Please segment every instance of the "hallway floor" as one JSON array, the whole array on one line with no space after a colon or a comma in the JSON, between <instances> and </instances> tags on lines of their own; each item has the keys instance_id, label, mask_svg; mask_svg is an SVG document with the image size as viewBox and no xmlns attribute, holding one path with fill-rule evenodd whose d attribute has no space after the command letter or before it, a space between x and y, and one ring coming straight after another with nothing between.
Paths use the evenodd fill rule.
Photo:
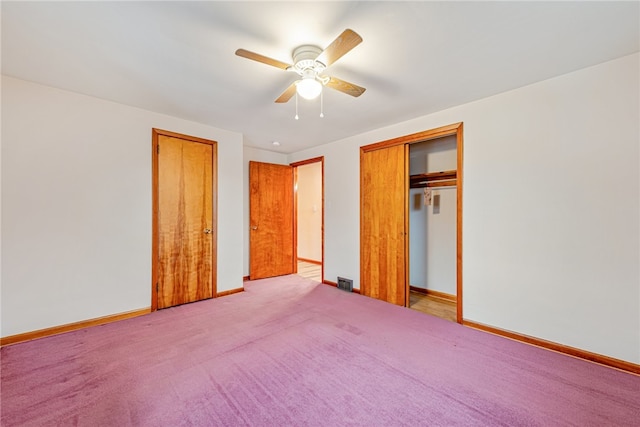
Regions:
<instances>
[{"instance_id":1,"label":"hallway floor","mask_svg":"<svg viewBox=\"0 0 640 427\"><path fill-rule=\"evenodd\" d=\"M298 260L297 267L297 274L305 278L311 279L322 283L322 265Z\"/></svg>"}]
</instances>

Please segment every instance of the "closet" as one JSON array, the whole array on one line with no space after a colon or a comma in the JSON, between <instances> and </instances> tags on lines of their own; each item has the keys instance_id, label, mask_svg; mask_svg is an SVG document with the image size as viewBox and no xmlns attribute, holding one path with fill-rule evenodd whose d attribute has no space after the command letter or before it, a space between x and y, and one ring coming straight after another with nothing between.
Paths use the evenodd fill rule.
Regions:
<instances>
[{"instance_id":1,"label":"closet","mask_svg":"<svg viewBox=\"0 0 640 427\"><path fill-rule=\"evenodd\" d=\"M431 286L443 293L456 296L456 321L462 323L462 221L463 123L449 125L360 147L360 288L362 294L399 305L408 306L412 276L411 264L419 268L415 274L416 286L423 286L425 290ZM437 261L430 261L426 251L430 244L425 238L424 251L412 250L422 258L413 260L410 236L418 226L411 224L412 208L424 203L425 188L429 189L431 195L430 216L438 220L444 218L444 212L455 212L453 218L449 217L448 228L453 224L455 229L453 241L447 240L455 249L452 257L450 251L441 252L447 257L448 266L445 270L434 267L420 271L420 264L427 265ZM431 144L432 153L427 160L419 160L419 146L423 144ZM448 277L445 285L430 277L429 273ZM411 165L411 148L416 145L415 158L415 167ZM429 226L425 219L422 224L424 230ZM452 271L455 291L451 289ZM421 208L422 216L426 215L426 208ZM425 167L425 162L431 162L432 166Z\"/></svg>"}]
</instances>

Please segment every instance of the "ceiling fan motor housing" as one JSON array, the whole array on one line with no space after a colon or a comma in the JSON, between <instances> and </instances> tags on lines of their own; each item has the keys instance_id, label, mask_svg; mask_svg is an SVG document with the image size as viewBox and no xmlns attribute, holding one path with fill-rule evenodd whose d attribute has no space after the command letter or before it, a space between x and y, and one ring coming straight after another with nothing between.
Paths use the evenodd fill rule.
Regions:
<instances>
[{"instance_id":1,"label":"ceiling fan motor housing","mask_svg":"<svg viewBox=\"0 0 640 427\"><path fill-rule=\"evenodd\" d=\"M302 76L306 70L312 70L316 74L321 73L326 67L325 65L315 59L324 51L319 47L311 45L302 45L293 50L293 55L294 67L296 72Z\"/></svg>"}]
</instances>

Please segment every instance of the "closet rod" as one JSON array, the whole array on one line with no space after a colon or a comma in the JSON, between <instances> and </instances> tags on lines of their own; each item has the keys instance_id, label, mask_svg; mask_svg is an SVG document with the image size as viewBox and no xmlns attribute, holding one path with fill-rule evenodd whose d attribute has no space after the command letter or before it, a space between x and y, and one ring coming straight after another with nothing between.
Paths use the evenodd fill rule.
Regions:
<instances>
[{"instance_id":1,"label":"closet rod","mask_svg":"<svg viewBox=\"0 0 640 427\"><path fill-rule=\"evenodd\" d=\"M410 188L439 187L455 187L457 183L458 182L454 179L449 179L451 180L445 180L429 182L413 182L410 184Z\"/></svg>"},{"instance_id":2,"label":"closet rod","mask_svg":"<svg viewBox=\"0 0 640 427\"><path fill-rule=\"evenodd\" d=\"M457 176L457 170L447 170L449 171L434 172L421 174L411 175L410 178L411 183L415 182L430 181L450 179L455 179Z\"/></svg>"}]
</instances>

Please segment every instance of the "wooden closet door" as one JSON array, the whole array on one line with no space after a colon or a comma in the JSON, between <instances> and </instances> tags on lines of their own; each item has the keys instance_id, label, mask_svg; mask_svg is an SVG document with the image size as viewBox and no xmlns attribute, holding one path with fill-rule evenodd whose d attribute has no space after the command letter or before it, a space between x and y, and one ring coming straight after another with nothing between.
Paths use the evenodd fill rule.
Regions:
<instances>
[{"instance_id":1,"label":"wooden closet door","mask_svg":"<svg viewBox=\"0 0 640 427\"><path fill-rule=\"evenodd\" d=\"M361 151L361 216L360 221L361 231L360 235L361 247L361 294L406 307L409 294L406 291L407 251L407 234L408 224L406 214L408 191L408 183L406 170L408 149L406 145L398 145L387 148L382 148L371 151Z\"/></svg>"}]
</instances>

